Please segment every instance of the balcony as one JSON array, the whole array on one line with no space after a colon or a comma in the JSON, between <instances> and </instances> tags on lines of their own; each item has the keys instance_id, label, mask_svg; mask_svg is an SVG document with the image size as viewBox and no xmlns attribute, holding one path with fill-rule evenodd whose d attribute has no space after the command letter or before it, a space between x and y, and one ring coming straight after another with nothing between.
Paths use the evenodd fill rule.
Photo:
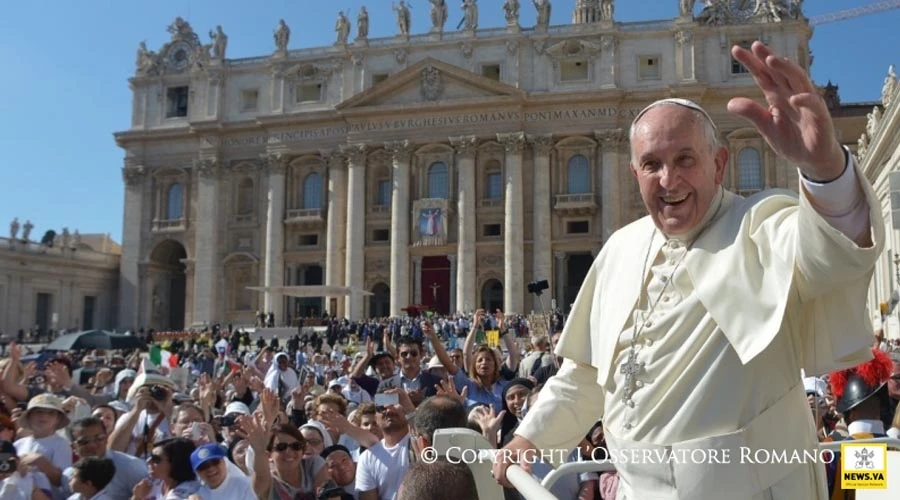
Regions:
<instances>
[{"instance_id":1,"label":"balcony","mask_svg":"<svg viewBox=\"0 0 900 500\"><path fill-rule=\"evenodd\" d=\"M366 215L370 215L374 218L383 218L390 217L391 213L391 205L370 205L370 213Z\"/></svg>"},{"instance_id":2,"label":"balcony","mask_svg":"<svg viewBox=\"0 0 900 500\"><path fill-rule=\"evenodd\" d=\"M299 225L303 227L317 227L325 223L325 210L320 208L311 208L307 209L289 209L286 214L285 223Z\"/></svg>"},{"instance_id":3,"label":"balcony","mask_svg":"<svg viewBox=\"0 0 900 500\"><path fill-rule=\"evenodd\" d=\"M598 207L597 202L597 198L594 193L580 193L576 194L560 194L556 195L554 209L562 216L575 216L592 215L596 213Z\"/></svg>"},{"instance_id":4,"label":"balcony","mask_svg":"<svg viewBox=\"0 0 900 500\"><path fill-rule=\"evenodd\" d=\"M166 219L168 220L154 219L152 222L152 232L176 232L185 230L186 222L184 218L178 219Z\"/></svg>"},{"instance_id":5,"label":"balcony","mask_svg":"<svg viewBox=\"0 0 900 500\"><path fill-rule=\"evenodd\" d=\"M505 207L505 200L502 198L483 198L480 203L481 208L485 208L502 209Z\"/></svg>"}]
</instances>

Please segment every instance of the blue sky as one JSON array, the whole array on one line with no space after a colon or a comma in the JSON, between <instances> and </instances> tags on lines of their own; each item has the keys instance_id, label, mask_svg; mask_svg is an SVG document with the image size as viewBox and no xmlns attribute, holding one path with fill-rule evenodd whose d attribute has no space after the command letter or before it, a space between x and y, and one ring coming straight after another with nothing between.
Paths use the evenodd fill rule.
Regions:
<instances>
[{"instance_id":1,"label":"blue sky","mask_svg":"<svg viewBox=\"0 0 900 500\"><path fill-rule=\"evenodd\" d=\"M132 102L127 80L133 74L136 48L142 39L154 51L169 39L166 28L176 16L183 16L206 43L208 31L220 23L229 37L228 56L232 58L269 54L274 49L272 31L281 17L291 26L291 49L334 43L333 27L338 10L349 10L353 22L361 5L366 5L370 15L370 37L392 36L396 29L390 0L164 0L143 1L127 0L2 1L3 14L0 18L0 137L0 172L3 186L0 201L0 234L7 237L11 218L30 219L35 226L31 238L39 238L46 230L77 229L82 233L110 233L121 243L123 188L120 171L124 154L114 143L112 133L128 127ZM822 84L830 80L839 85L843 102L878 100L889 64L900 64L900 9L816 27L811 43L816 58L812 70L815 82ZM669 18L677 14L678 0L617 0L616 20L631 21ZM875 3L874 0L806 0L805 12L809 16ZM480 26L503 26L502 0L481 0ZM427 0L412 0L412 32L424 33L430 25ZM569 24L574 0L553 0L553 24ZM522 0L522 26L534 25L535 14L529 0ZM449 30L461 19L460 2L450 0Z\"/></svg>"}]
</instances>

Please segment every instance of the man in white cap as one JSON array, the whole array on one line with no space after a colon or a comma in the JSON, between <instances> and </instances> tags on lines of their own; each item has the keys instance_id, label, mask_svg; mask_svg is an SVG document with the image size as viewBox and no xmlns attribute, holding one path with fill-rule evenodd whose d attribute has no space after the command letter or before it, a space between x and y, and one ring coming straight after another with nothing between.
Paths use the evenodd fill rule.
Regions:
<instances>
[{"instance_id":1,"label":"man in white cap","mask_svg":"<svg viewBox=\"0 0 900 500\"><path fill-rule=\"evenodd\" d=\"M769 498L828 498L825 471L821 463L754 460L754 451L761 449L791 454L817 450L816 434L799 373L819 374L871 360L871 321L866 309L867 289L885 238L880 202L848 150L840 146L824 100L803 68L775 54L757 41L749 50L734 46L731 54L750 72L768 103L767 108L748 98L731 99L727 110L750 121L777 154L800 171L800 193L764 192L745 199L723 189L729 151L718 143L718 130L706 111L688 100L668 99L651 104L636 117L630 129L631 166L649 215L621 229L606 242L585 279L556 350L565 360L556 376L549 380L494 467L494 476L506 485L506 468L526 451L572 449L601 415L608 449L613 456L636 456L640 459L615 464L619 477L617 498L692 499L728 498L738 500ZM718 458L703 459L696 451L715 450Z\"/></svg>"}]
</instances>

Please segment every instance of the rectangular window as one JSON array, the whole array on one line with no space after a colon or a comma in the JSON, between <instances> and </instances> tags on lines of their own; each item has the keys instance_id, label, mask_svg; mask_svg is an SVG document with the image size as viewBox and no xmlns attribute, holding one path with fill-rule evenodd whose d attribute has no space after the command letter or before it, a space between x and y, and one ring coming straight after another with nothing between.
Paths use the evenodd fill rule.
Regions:
<instances>
[{"instance_id":1,"label":"rectangular window","mask_svg":"<svg viewBox=\"0 0 900 500\"><path fill-rule=\"evenodd\" d=\"M567 234L585 234L589 233L589 221L584 220L580 221L571 221L567 223Z\"/></svg>"},{"instance_id":2,"label":"rectangular window","mask_svg":"<svg viewBox=\"0 0 900 500\"><path fill-rule=\"evenodd\" d=\"M496 224L485 224L483 227L483 236L488 237L498 237L502 235L502 225L498 223Z\"/></svg>"},{"instance_id":3,"label":"rectangular window","mask_svg":"<svg viewBox=\"0 0 900 500\"><path fill-rule=\"evenodd\" d=\"M376 206L389 206L391 203L392 190L391 181L387 179L378 180L376 197Z\"/></svg>"},{"instance_id":4,"label":"rectangular window","mask_svg":"<svg viewBox=\"0 0 900 500\"><path fill-rule=\"evenodd\" d=\"M560 63L560 81L583 81L588 80L588 65L587 61L569 61Z\"/></svg>"},{"instance_id":5,"label":"rectangular window","mask_svg":"<svg viewBox=\"0 0 900 500\"><path fill-rule=\"evenodd\" d=\"M660 78L659 57L653 56L639 56L639 80L656 80Z\"/></svg>"},{"instance_id":6,"label":"rectangular window","mask_svg":"<svg viewBox=\"0 0 900 500\"><path fill-rule=\"evenodd\" d=\"M82 330L90 330L94 328L94 315L95 309L96 297L92 296L85 296L84 299L83 311L82 315L83 319Z\"/></svg>"},{"instance_id":7,"label":"rectangular window","mask_svg":"<svg viewBox=\"0 0 900 500\"><path fill-rule=\"evenodd\" d=\"M299 236L299 246L318 246L318 234L303 234Z\"/></svg>"},{"instance_id":8,"label":"rectangular window","mask_svg":"<svg viewBox=\"0 0 900 500\"><path fill-rule=\"evenodd\" d=\"M746 74L750 74L746 67L738 61L731 56L731 72L733 75ZM729 54L731 49L734 45L738 45L746 49L750 49L752 41L736 41L732 43L729 47Z\"/></svg>"},{"instance_id":9,"label":"rectangular window","mask_svg":"<svg viewBox=\"0 0 900 500\"><path fill-rule=\"evenodd\" d=\"M178 87L171 87L167 89L167 105L166 118L188 117L189 86L180 86Z\"/></svg>"},{"instance_id":10,"label":"rectangular window","mask_svg":"<svg viewBox=\"0 0 900 500\"><path fill-rule=\"evenodd\" d=\"M316 102L322 100L322 84L306 84L297 86L297 103L308 102Z\"/></svg>"},{"instance_id":11,"label":"rectangular window","mask_svg":"<svg viewBox=\"0 0 900 500\"><path fill-rule=\"evenodd\" d=\"M241 102L241 111L247 112L248 111L256 111L258 108L258 90L254 89L249 90L242 90L240 98Z\"/></svg>"},{"instance_id":12,"label":"rectangular window","mask_svg":"<svg viewBox=\"0 0 900 500\"><path fill-rule=\"evenodd\" d=\"M389 229L375 229L372 233L372 242L386 242L390 241L390 233Z\"/></svg>"},{"instance_id":13,"label":"rectangular window","mask_svg":"<svg viewBox=\"0 0 900 500\"><path fill-rule=\"evenodd\" d=\"M481 66L481 70L482 76L496 81L500 81L501 77L501 69L499 64L489 64Z\"/></svg>"},{"instance_id":14,"label":"rectangular window","mask_svg":"<svg viewBox=\"0 0 900 500\"><path fill-rule=\"evenodd\" d=\"M489 172L487 175L487 180L485 197L488 199L501 199L503 196L503 185L502 174L499 172Z\"/></svg>"},{"instance_id":15,"label":"rectangular window","mask_svg":"<svg viewBox=\"0 0 900 500\"><path fill-rule=\"evenodd\" d=\"M386 80L390 75L388 74L390 73L377 73L379 74L374 74L372 77L372 85L374 86L379 84Z\"/></svg>"}]
</instances>

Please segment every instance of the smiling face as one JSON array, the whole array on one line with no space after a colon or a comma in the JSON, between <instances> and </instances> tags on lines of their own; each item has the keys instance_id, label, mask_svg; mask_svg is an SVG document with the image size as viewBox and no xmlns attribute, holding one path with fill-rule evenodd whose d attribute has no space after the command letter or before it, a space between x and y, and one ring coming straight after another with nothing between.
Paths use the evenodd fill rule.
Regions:
<instances>
[{"instance_id":1,"label":"smiling face","mask_svg":"<svg viewBox=\"0 0 900 500\"><path fill-rule=\"evenodd\" d=\"M61 416L60 412L54 410L42 408L35 408L29 411L28 422L35 437L47 437L55 432Z\"/></svg>"},{"instance_id":2,"label":"smiling face","mask_svg":"<svg viewBox=\"0 0 900 500\"><path fill-rule=\"evenodd\" d=\"M151 451L151 455L147 460L149 476L154 479L161 480L165 480L169 475L171 465L162 447L156 447Z\"/></svg>"},{"instance_id":3,"label":"smiling face","mask_svg":"<svg viewBox=\"0 0 900 500\"><path fill-rule=\"evenodd\" d=\"M223 459L213 459L205 462L196 470L197 475L213 489L214 489L221 485L225 480L227 476L227 472L226 465Z\"/></svg>"},{"instance_id":4,"label":"smiling face","mask_svg":"<svg viewBox=\"0 0 900 500\"><path fill-rule=\"evenodd\" d=\"M636 125L631 139L632 151L631 170L639 185L642 198L649 214L658 228L669 237L686 234L697 226L705 216L717 194L723 181L728 155L726 148L713 148L706 120L699 113L679 105L665 104L651 109L642 116Z\"/></svg>"},{"instance_id":5,"label":"smiling face","mask_svg":"<svg viewBox=\"0 0 900 500\"><path fill-rule=\"evenodd\" d=\"M332 451L325 460L326 466L332 478L338 486L342 487L354 483L356 467L350 455L342 451Z\"/></svg>"},{"instance_id":6,"label":"smiling face","mask_svg":"<svg viewBox=\"0 0 900 500\"><path fill-rule=\"evenodd\" d=\"M516 385L508 390L505 396L505 401L510 410L514 413L515 416L521 418L522 414L522 408L530 392L530 391L525 385Z\"/></svg>"}]
</instances>

